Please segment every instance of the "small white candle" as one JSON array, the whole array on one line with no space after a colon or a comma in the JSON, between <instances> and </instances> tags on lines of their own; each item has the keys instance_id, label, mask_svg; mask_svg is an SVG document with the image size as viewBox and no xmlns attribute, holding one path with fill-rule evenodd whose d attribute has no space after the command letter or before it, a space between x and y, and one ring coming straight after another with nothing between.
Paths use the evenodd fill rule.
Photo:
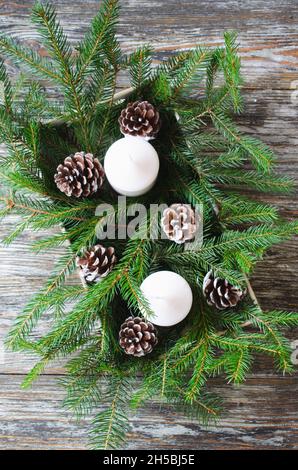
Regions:
<instances>
[{"instance_id":1,"label":"small white candle","mask_svg":"<svg viewBox=\"0 0 298 470\"><path fill-rule=\"evenodd\" d=\"M112 144L106 154L104 162L104 167L107 179L112 187L121 195L130 196L138 196L146 193L152 188L157 178L159 169L159 160L158 155L153 146L143 138L139 137L127 136Z\"/></svg>"},{"instance_id":2,"label":"small white candle","mask_svg":"<svg viewBox=\"0 0 298 470\"><path fill-rule=\"evenodd\" d=\"M150 317L150 321L156 325L161 326L172 326L182 321L188 314L192 306L193 298L192 290L187 282L182 276L170 271L159 271L148 276L142 283L140 288L145 298L147 299L154 316ZM145 316L144 308L141 307L142 312Z\"/></svg>"}]
</instances>

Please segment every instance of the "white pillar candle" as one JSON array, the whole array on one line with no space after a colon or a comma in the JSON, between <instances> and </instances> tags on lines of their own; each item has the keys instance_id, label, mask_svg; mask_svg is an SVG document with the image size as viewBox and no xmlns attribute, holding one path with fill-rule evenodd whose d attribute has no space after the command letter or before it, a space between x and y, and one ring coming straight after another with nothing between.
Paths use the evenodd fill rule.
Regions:
<instances>
[{"instance_id":1,"label":"white pillar candle","mask_svg":"<svg viewBox=\"0 0 298 470\"><path fill-rule=\"evenodd\" d=\"M193 298L192 290L187 282L182 276L170 271L159 271L148 276L142 283L140 288L145 298L147 299L154 316L150 317L150 321L156 325L161 326L172 326L182 321L188 314L192 306ZM141 307L142 312L146 317L145 309Z\"/></svg>"},{"instance_id":2,"label":"white pillar candle","mask_svg":"<svg viewBox=\"0 0 298 470\"><path fill-rule=\"evenodd\" d=\"M139 137L127 136L112 144L106 154L104 162L104 167L107 179L112 187L121 195L130 196L138 196L146 193L152 188L157 178L159 169L159 160L158 155L153 146L143 138Z\"/></svg>"}]
</instances>

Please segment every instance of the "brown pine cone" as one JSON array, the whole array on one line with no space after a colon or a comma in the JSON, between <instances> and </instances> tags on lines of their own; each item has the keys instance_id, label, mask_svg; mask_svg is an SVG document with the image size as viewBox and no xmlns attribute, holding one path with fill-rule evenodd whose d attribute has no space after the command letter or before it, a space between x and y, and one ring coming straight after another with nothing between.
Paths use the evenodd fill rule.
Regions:
<instances>
[{"instance_id":1,"label":"brown pine cone","mask_svg":"<svg viewBox=\"0 0 298 470\"><path fill-rule=\"evenodd\" d=\"M127 134L133 136L138 136L150 138L154 138L160 129L161 123L159 113L148 101L138 101L131 103L129 103L125 109L123 109L119 118L120 129L123 134Z\"/></svg>"},{"instance_id":2,"label":"brown pine cone","mask_svg":"<svg viewBox=\"0 0 298 470\"><path fill-rule=\"evenodd\" d=\"M178 244L181 244L194 238L197 229L196 225L195 214L193 210L189 205L176 203L164 210L163 215L161 221L161 225L163 230L168 238Z\"/></svg>"},{"instance_id":3,"label":"brown pine cone","mask_svg":"<svg viewBox=\"0 0 298 470\"><path fill-rule=\"evenodd\" d=\"M80 276L84 283L89 284L97 283L103 278L109 274L116 262L115 249L111 247L106 248L99 244L97 244L87 251L85 252L83 256L77 258L77 264L80 269Z\"/></svg>"},{"instance_id":4,"label":"brown pine cone","mask_svg":"<svg viewBox=\"0 0 298 470\"><path fill-rule=\"evenodd\" d=\"M206 298L208 304L215 307L220 310L228 308L234 307L242 300L246 293L246 289L243 290L239 287L231 285L226 279L215 278L211 270L206 275L203 281L203 293Z\"/></svg>"},{"instance_id":5,"label":"brown pine cone","mask_svg":"<svg viewBox=\"0 0 298 470\"><path fill-rule=\"evenodd\" d=\"M58 166L54 178L58 189L68 196L83 197L87 197L96 193L103 183L104 177L104 170L98 159L94 157L91 153L77 152L76 153L65 158L64 162Z\"/></svg>"},{"instance_id":6,"label":"brown pine cone","mask_svg":"<svg viewBox=\"0 0 298 470\"><path fill-rule=\"evenodd\" d=\"M147 320L139 317L133 317L131 316L125 320L125 321L121 326L119 334L119 344L126 354L135 356L140 357L145 355L151 353L154 347L158 343L157 339L156 330L153 324Z\"/></svg>"}]
</instances>

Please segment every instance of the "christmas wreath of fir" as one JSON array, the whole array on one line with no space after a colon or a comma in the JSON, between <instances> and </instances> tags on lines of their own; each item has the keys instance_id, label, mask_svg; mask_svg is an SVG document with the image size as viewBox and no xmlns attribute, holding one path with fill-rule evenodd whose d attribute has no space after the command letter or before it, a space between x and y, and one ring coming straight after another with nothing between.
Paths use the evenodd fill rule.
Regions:
<instances>
[{"instance_id":1,"label":"christmas wreath of fir","mask_svg":"<svg viewBox=\"0 0 298 470\"><path fill-rule=\"evenodd\" d=\"M0 107L0 139L6 144L7 154L1 163L3 215L13 212L21 214L23 220L6 239L7 244L28 227L35 230L63 226L61 233L42 239L33 248L43 251L69 240L70 244L46 284L18 317L7 338L8 348L36 353L39 359L23 384L28 387L52 359L71 356L66 365L67 375L63 382L67 392L65 403L76 415L93 414L90 440L94 448L116 448L122 446L129 426L128 409L140 406L152 397L173 404L203 423L218 418L221 406L220 399L205 389L208 378L223 373L229 382L242 383L251 367L255 353L270 354L282 372L291 372L290 349L281 329L298 325L298 313L276 311L263 313L248 280L255 265L269 247L297 233L298 224L281 220L275 208L252 200L239 193L243 186L265 192L291 191L292 181L274 174L274 154L265 144L238 131L234 116L242 110L240 66L235 33L225 33L223 47L209 48L201 47L181 52L154 68L151 64L152 50L146 45L127 55L123 54L115 34L118 16L118 1L105 0L85 37L73 51L51 7L38 4L33 8L32 18L50 54L42 57L8 37L0 36L0 54L25 67L28 74L20 99L16 96L22 85L10 82L4 62L0 62L0 77L4 91ZM58 310L49 333L33 341L31 333L44 313ZM143 210L131 236L119 237L120 230L132 228L123 216L141 206ZM116 93L117 75L122 69L130 74L131 88ZM49 81L59 88L61 99L54 101L37 78ZM78 268L84 285L67 285L67 277ZM153 217L150 211L153 204L164 207L160 216ZM114 229L114 237L102 238L106 226ZM96 214L95 209L103 205L107 208L105 216ZM119 205L119 195L126 196L126 210ZM103 411L97 412L97 404L108 403ZM71 301L72 311L65 309ZM141 371L143 379L135 381Z\"/></svg>"}]
</instances>

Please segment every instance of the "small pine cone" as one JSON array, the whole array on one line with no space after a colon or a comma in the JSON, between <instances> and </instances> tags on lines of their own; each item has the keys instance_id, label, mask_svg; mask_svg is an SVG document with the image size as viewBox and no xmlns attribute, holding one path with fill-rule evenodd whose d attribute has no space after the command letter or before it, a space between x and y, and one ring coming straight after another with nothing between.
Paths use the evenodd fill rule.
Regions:
<instances>
[{"instance_id":1,"label":"small pine cone","mask_svg":"<svg viewBox=\"0 0 298 470\"><path fill-rule=\"evenodd\" d=\"M123 134L127 134L133 136L139 136L149 138L154 138L160 129L161 123L159 113L148 101L138 101L131 103L129 103L125 109L123 109L119 118L120 129Z\"/></svg>"},{"instance_id":2,"label":"small pine cone","mask_svg":"<svg viewBox=\"0 0 298 470\"><path fill-rule=\"evenodd\" d=\"M176 203L164 210L163 215L161 221L161 225L163 230L168 238L178 244L181 244L194 238L197 229L196 225L195 214L193 210L189 205Z\"/></svg>"},{"instance_id":3,"label":"small pine cone","mask_svg":"<svg viewBox=\"0 0 298 470\"><path fill-rule=\"evenodd\" d=\"M228 308L234 307L242 300L246 293L246 289L243 290L239 287L231 285L226 279L215 278L211 270L206 275L203 281L203 293L206 298L208 305L214 306L218 309L222 310Z\"/></svg>"},{"instance_id":4,"label":"small pine cone","mask_svg":"<svg viewBox=\"0 0 298 470\"><path fill-rule=\"evenodd\" d=\"M140 357L152 352L153 348L158 343L157 339L156 330L153 324L146 320L139 317L128 317L125 321L121 326L119 334L119 344L126 354L135 356Z\"/></svg>"},{"instance_id":5,"label":"small pine cone","mask_svg":"<svg viewBox=\"0 0 298 470\"><path fill-rule=\"evenodd\" d=\"M54 178L58 189L68 196L83 197L87 197L96 193L103 183L104 177L104 170L99 160L90 153L78 152L65 158L64 162L58 166Z\"/></svg>"},{"instance_id":6,"label":"small pine cone","mask_svg":"<svg viewBox=\"0 0 298 470\"><path fill-rule=\"evenodd\" d=\"M103 278L109 274L116 262L115 249L111 247L106 248L99 244L97 244L89 250L85 252L83 256L77 258L77 264L80 269L80 276L84 283L89 284L97 283Z\"/></svg>"}]
</instances>

